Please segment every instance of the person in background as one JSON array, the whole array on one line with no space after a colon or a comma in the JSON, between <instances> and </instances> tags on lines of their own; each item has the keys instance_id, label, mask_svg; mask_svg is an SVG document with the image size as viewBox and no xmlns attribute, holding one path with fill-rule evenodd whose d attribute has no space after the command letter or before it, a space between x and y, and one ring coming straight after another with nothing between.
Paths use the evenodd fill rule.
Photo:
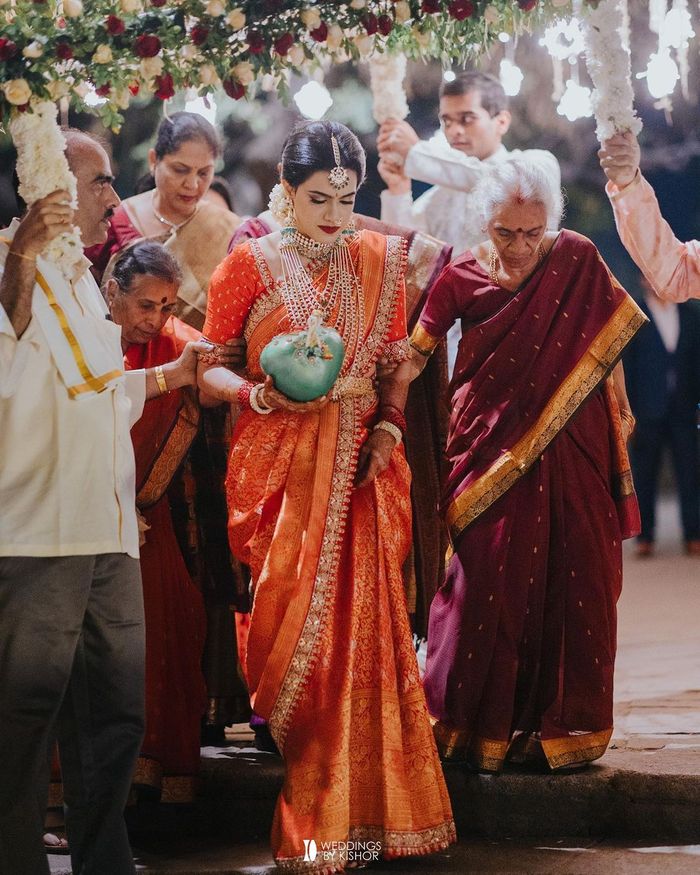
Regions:
<instances>
[{"instance_id":1,"label":"person in background","mask_svg":"<svg viewBox=\"0 0 700 875\"><path fill-rule=\"evenodd\" d=\"M67 830L74 872L84 875L131 875L135 872L123 814L144 729L144 624L134 483L134 456L128 428L140 417L145 399L192 383L199 344L187 343L177 361L124 374L119 328L106 319L106 306L84 258L68 276L41 255L49 243L76 224L86 245L104 242L118 199L107 154L100 144L83 132L67 130L66 158L77 181L77 210L71 209L69 192L56 191L34 203L23 217L0 234L0 457L0 702L0 871L20 875L50 875L41 835L48 780L48 744L56 731L61 741Z\"/></svg>"},{"instance_id":2,"label":"person in background","mask_svg":"<svg viewBox=\"0 0 700 875\"><path fill-rule=\"evenodd\" d=\"M653 189L640 171L640 150L636 137L630 132L616 135L603 143L598 153L601 165L607 177L606 192L612 204L616 225L622 242L658 297L671 301L682 302L692 298L700 298L700 241L694 240L684 243L678 240L662 215Z\"/></svg>"},{"instance_id":3,"label":"person in background","mask_svg":"<svg viewBox=\"0 0 700 875\"><path fill-rule=\"evenodd\" d=\"M220 176L214 176L211 181L208 189L204 196L204 200L220 207L234 213L233 204L233 195L229 184L226 179Z\"/></svg>"},{"instance_id":4,"label":"person in background","mask_svg":"<svg viewBox=\"0 0 700 875\"><path fill-rule=\"evenodd\" d=\"M197 113L177 112L161 121L148 159L155 187L146 188L146 181L141 181L142 193L125 200L112 217L107 242L86 252L103 284L109 278L114 260L124 248L140 238L162 243L176 258L184 275L178 291L178 319L200 332L205 318L209 280L216 266L225 258L230 238L241 221L233 212L205 200L222 149L219 134L209 122ZM223 487L232 424L228 408L216 407L202 411L200 431L190 449L180 495L172 494L174 523L191 574L204 596L207 619L207 636L203 661L209 700L203 735L205 743L223 743L225 725L248 719L247 692L238 667L236 636L230 608L248 609L248 574L230 555L224 522L225 502Z\"/></svg>"},{"instance_id":5,"label":"person in background","mask_svg":"<svg viewBox=\"0 0 700 875\"><path fill-rule=\"evenodd\" d=\"M378 170L387 187L381 194L381 217L383 221L424 232L451 244L454 258L483 240L474 194L475 188L509 156L524 156L541 166L556 188L560 185L560 172L557 160L551 153L543 150L510 151L501 143L512 122L507 97L497 77L469 70L460 73L452 82L442 82L439 99L440 135L429 141L421 141L411 126L405 121L389 120L381 126L378 139L379 161ZM461 332L459 324L453 326L447 338L449 374L452 374ZM411 178L434 186L414 201L411 192Z\"/></svg>"},{"instance_id":6,"label":"person in background","mask_svg":"<svg viewBox=\"0 0 700 875\"><path fill-rule=\"evenodd\" d=\"M636 418L636 428L630 442L630 455L641 516L641 531L637 540L637 555L650 557L654 552L657 486L665 448L670 449L679 501L685 552L700 557L700 457L698 445L697 406L700 401L700 302L693 301L677 304L656 296L651 286L643 280L644 296L640 306L651 321L632 340L624 354L627 389L631 408Z\"/></svg>"},{"instance_id":7,"label":"person in background","mask_svg":"<svg viewBox=\"0 0 700 875\"><path fill-rule=\"evenodd\" d=\"M583 766L604 754L612 734L616 607L622 584L622 540L639 532L639 515L624 444L633 426L618 356L646 318L611 275L591 241L569 230L556 231L562 211L562 194L540 168L523 158L504 162L478 193L487 241L451 262L435 285L411 338L413 359L399 366L417 373L456 318L467 326L453 377L450 429L447 446L448 474L441 504L455 549L443 584L431 606L424 687L438 742L445 758L466 758L475 769L498 772L507 760L532 761L553 770Z\"/></svg>"}]
</instances>

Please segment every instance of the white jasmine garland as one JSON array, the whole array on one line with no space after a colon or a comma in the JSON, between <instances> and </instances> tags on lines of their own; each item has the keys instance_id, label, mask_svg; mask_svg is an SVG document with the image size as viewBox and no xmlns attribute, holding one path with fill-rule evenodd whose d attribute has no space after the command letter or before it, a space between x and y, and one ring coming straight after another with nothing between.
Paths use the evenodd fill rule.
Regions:
<instances>
[{"instance_id":1,"label":"white jasmine garland","mask_svg":"<svg viewBox=\"0 0 700 875\"><path fill-rule=\"evenodd\" d=\"M631 131L636 136L641 130L642 124L634 109L634 95L631 78L630 52L626 45L622 30L624 19L624 0L600 0L596 9L584 2L578 13L581 18L586 48L585 54L588 72L595 87L592 97L592 103L597 125L596 134L600 143L619 132Z\"/></svg>"},{"instance_id":2,"label":"white jasmine garland","mask_svg":"<svg viewBox=\"0 0 700 875\"><path fill-rule=\"evenodd\" d=\"M48 100L32 104L31 111L15 115L10 123L10 131L17 150L17 160L16 169L20 183L19 194L29 206L56 190L67 190L70 195L72 208L77 207L77 183L65 157L66 142L58 126L56 105ZM83 258L83 247L78 229L74 227L72 232L60 235L47 246L42 255L53 262L68 277L72 276L73 267Z\"/></svg>"},{"instance_id":3,"label":"white jasmine garland","mask_svg":"<svg viewBox=\"0 0 700 875\"><path fill-rule=\"evenodd\" d=\"M409 109L403 84L406 73L406 55L386 52L382 54L374 54L369 61L370 75L370 82L373 99L373 117L380 124L390 119L402 120L408 115Z\"/></svg>"},{"instance_id":4,"label":"white jasmine garland","mask_svg":"<svg viewBox=\"0 0 700 875\"><path fill-rule=\"evenodd\" d=\"M281 183L277 183L271 190L268 203L268 208L276 222L282 227L286 227L291 223L293 215L293 207L290 199L287 195L283 186Z\"/></svg>"}]
</instances>

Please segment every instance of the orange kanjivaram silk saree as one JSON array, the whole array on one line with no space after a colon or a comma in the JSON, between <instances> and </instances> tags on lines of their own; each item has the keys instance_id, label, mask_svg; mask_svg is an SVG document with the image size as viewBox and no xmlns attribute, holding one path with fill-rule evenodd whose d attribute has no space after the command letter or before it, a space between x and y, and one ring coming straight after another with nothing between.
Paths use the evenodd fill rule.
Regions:
<instances>
[{"instance_id":1,"label":"orange kanjivaram silk saree","mask_svg":"<svg viewBox=\"0 0 700 875\"><path fill-rule=\"evenodd\" d=\"M363 230L349 246L364 293L364 338L353 361L346 361L331 402L319 412L302 415L279 411L263 417L249 410L240 415L234 437L227 484L230 541L235 555L251 567L255 590L247 654L247 671L253 709L266 719L286 762L286 780L276 808L272 840L277 864L296 872L345 864L342 854L328 855L326 842L377 842L384 857L426 853L446 847L455 837L450 804L432 736L412 643L401 572L411 539L410 478L402 448L396 447L389 468L361 491L354 488L358 451L377 418L377 397L373 382L378 357L402 359L407 353L404 289L404 243L399 239ZM257 240L238 245L213 275L204 335L215 343L246 333L250 379L263 380L258 356L271 338L294 328ZM305 841L317 843L316 861L304 861ZM325 283L324 272L313 280Z\"/></svg>"}]
</instances>

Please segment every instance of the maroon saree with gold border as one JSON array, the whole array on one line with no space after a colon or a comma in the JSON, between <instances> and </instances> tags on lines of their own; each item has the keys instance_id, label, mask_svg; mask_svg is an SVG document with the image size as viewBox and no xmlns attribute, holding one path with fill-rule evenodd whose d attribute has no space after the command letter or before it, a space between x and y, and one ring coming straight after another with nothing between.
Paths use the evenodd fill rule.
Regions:
<instances>
[{"instance_id":1,"label":"maroon saree with gold border","mask_svg":"<svg viewBox=\"0 0 700 875\"><path fill-rule=\"evenodd\" d=\"M412 344L427 354L456 318L462 319L463 334L451 387L452 410L447 450L450 471L441 503L455 547L446 578L431 607L425 688L439 743L447 756L466 752L480 769L499 770L506 757L542 756L554 768L586 762L603 755L612 733L612 685L616 640L616 603L621 587L621 540L638 532L639 516L621 432L619 413L609 374L626 345L646 318L612 276L591 241L573 232L562 230L545 261L514 294L494 284L469 252L444 270L413 333Z\"/></svg>"}]
</instances>

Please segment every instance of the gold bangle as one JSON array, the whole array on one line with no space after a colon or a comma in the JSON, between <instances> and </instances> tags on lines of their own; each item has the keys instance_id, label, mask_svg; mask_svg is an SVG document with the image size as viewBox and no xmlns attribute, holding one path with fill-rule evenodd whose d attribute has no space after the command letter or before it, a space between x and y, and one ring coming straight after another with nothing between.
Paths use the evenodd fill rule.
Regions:
<instances>
[{"instance_id":1,"label":"gold bangle","mask_svg":"<svg viewBox=\"0 0 700 875\"><path fill-rule=\"evenodd\" d=\"M8 254L9 254L31 262L35 264L36 262L36 256L32 257L33 256L28 256L10 248L9 247Z\"/></svg>"},{"instance_id":2,"label":"gold bangle","mask_svg":"<svg viewBox=\"0 0 700 875\"><path fill-rule=\"evenodd\" d=\"M170 391L168 388L163 369L162 365L157 365L154 369L155 378L161 395L166 393Z\"/></svg>"}]
</instances>

